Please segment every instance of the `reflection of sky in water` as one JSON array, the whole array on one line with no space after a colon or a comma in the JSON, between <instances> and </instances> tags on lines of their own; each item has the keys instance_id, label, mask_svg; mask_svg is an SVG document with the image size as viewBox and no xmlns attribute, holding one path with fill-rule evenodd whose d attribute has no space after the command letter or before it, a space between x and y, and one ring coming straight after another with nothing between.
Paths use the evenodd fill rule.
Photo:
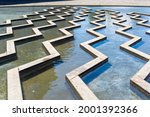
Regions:
<instances>
[{"instance_id":1,"label":"reflection of sky in water","mask_svg":"<svg viewBox=\"0 0 150 117\"><path fill-rule=\"evenodd\" d=\"M105 54L109 57L109 61L105 64L83 77L83 79L85 82L100 99L145 99L145 97L135 89L131 88L130 83L130 78L146 63L141 60L119 49L120 45L128 40L127 38L115 33L116 29L121 28L112 24L113 21L108 14L106 17L107 18L106 22L102 22L102 24L106 24L107 28L102 29L96 31L107 36L107 40L94 44L93 47ZM61 55L61 60L55 61L53 66L48 67L34 76L30 76L29 80L24 80L23 85L25 98L28 99L75 99L68 85L65 80L65 74L78 67L93 59L90 55L80 48L80 43L81 43L94 38L94 36L86 32L86 29L96 27L88 22L93 19L91 13L88 18L86 16L86 20L78 23L81 24L81 28L77 28L71 31L74 35L73 40L69 41L58 46L56 48ZM51 28L53 29L41 30L44 35L43 37L36 40L17 46L18 58L22 60L12 62L5 65L1 65L0 75L1 77L0 82L0 99L5 99L6 91L6 86L4 86L6 79L6 71L9 69L19 65L36 59L46 55L41 43L45 40L51 39L63 35L57 31L57 28ZM129 7L92 7L94 12L95 9L108 9L117 10L121 12L128 21L124 24L129 24L133 26L133 28L127 32L141 36L143 39L142 41L134 46L133 47L138 49L144 52L149 53L149 48L148 44L150 43L148 39L149 35L144 34L149 29L144 27L136 25L135 24L136 21L130 20L129 16L126 15L126 13L134 11L142 12L146 12L150 11L150 8L146 7ZM2 17L0 19L0 23L7 19L12 19L18 17L23 14L30 14L34 11L38 11L43 9L43 7L25 7L21 11L21 9L17 7L15 8L1 8L0 13ZM59 28L70 25L66 21L62 21L57 23ZM44 21L35 22L36 27L37 26L48 23ZM22 30L16 32L16 36L22 34ZM5 28L0 28L0 32L3 33ZM14 25L22 23L20 22L14 22ZM30 34L34 33L27 29ZM72 20L71 16L68 20ZM74 14L78 16L78 13ZM4 51L2 47L1 51ZM54 17L48 17L51 18L56 18ZM0 43L5 43L6 41ZM150 82L149 77L148 81ZM26 35L26 33L23 34Z\"/></svg>"},{"instance_id":2,"label":"reflection of sky in water","mask_svg":"<svg viewBox=\"0 0 150 117\"><path fill-rule=\"evenodd\" d=\"M73 95L69 93L70 91L70 87L67 86L65 79L65 74L91 60L92 60L92 57L88 55L85 51L81 49L79 44L85 41L89 40L94 37L93 36L87 33L86 30L88 28L94 27L90 24L86 24L88 23L88 17L87 20L82 22L79 22L80 25L81 23L81 28L77 28L73 30L74 36L74 40L58 46L59 47L56 47L58 51L59 51L61 55L62 61L61 63L59 62L54 65L55 71L57 78L52 84L47 92L43 98L44 99L73 99L75 98L70 95Z\"/></svg>"},{"instance_id":3,"label":"reflection of sky in water","mask_svg":"<svg viewBox=\"0 0 150 117\"><path fill-rule=\"evenodd\" d=\"M128 32L132 34L138 35L138 36L142 37L142 41L134 45L133 48L135 48L139 50L148 54L150 54L150 45L149 47L150 39L150 35L146 34L145 34L147 30L148 32L149 28L143 26L137 25L136 26L136 22L139 22L136 20L129 19L131 18L127 15L126 14L126 13L133 12L138 12L150 14L150 8L148 7L139 7L141 8L137 7L102 7L100 8L94 7L94 9L104 9L115 10L120 11L122 15L123 15L126 20L127 18L127 22L126 22L123 24L131 25L133 28L127 31ZM142 16L141 18L150 20L150 16ZM148 21L147 24L150 24Z\"/></svg>"},{"instance_id":4,"label":"reflection of sky in water","mask_svg":"<svg viewBox=\"0 0 150 117\"><path fill-rule=\"evenodd\" d=\"M133 28L132 29L127 31L128 32L132 34L134 34L140 37L142 37L142 41L141 41L133 46L135 48L145 53L150 54L150 44L149 46L150 40L150 35L146 34L145 34L147 30L148 32L149 28L138 25L136 25L135 21L132 21L133 26L132 24Z\"/></svg>"},{"instance_id":5,"label":"reflection of sky in water","mask_svg":"<svg viewBox=\"0 0 150 117\"><path fill-rule=\"evenodd\" d=\"M106 28L96 31L103 34L107 36L107 40L98 43L93 45L95 48L109 57L109 61L101 67L98 68L82 78L85 82L96 95L100 99L147 99L146 97L137 91L130 87L130 78L143 66L145 62L123 51L119 49L119 46L123 43L124 43L129 40L125 37L115 33L115 30L119 29L119 26L116 26L111 23L115 21L116 20L111 20L108 15L107 18L106 22L101 23L106 24ZM142 29L139 28L139 30L143 30L138 33L139 34L143 36L141 37L145 37L146 34L140 34L142 33L144 28ZM129 24L134 26L133 22L130 20L124 24ZM124 18L129 19L129 17L125 15L124 14ZM124 8L123 13L127 12ZM120 8L119 9L119 11L123 11ZM136 31L136 30L137 29L133 30Z\"/></svg>"},{"instance_id":6,"label":"reflection of sky in water","mask_svg":"<svg viewBox=\"0 0 150 117\"><path fill-rule=\"evenodd\" d=\"M146 80L146 81L150 83L150 75L149 75Z\"/></svg>"}]
</instances>

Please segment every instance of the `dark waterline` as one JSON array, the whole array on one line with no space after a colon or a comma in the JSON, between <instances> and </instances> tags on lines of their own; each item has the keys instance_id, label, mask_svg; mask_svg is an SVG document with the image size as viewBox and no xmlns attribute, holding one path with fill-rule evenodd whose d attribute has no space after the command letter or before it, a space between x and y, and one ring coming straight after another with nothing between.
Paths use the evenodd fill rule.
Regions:
<instances>
[{"instance_id":1,"label":"dark waterline","mask_svg":"<svg viewBox=\"0 0 150 117\"><path fill-rule=\"evenodd\" d=\"M65 1L63 0L1 0L0 3L0 5L6 5L15 4L19 4L32 3L44 2L48 2L61 1Z\"/></svg>"}]
</instances>

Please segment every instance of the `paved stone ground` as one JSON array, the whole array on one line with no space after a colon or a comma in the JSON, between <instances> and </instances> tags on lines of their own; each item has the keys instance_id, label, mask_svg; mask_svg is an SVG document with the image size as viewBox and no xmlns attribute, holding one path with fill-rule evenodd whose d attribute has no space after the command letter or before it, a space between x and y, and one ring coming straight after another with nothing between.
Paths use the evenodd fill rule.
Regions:
<instances>
[{"instance_id":1,"label":"paved stone ground","mask_svg":"<svg viewBox=\"0 0 150 117\"><path fill-rule=\"evenodd\" d=\"M67 1L53 2L49 2L35 3L25 4L21 4L17 5L18 6L40 6L55 5L87 5L100 6L100 5L104 6L108 5L109 6L150 6L150 0L143 0L145 1L137 0L71 0L73 1L68 0ZM16 6L16 5L10 5L12 6ZM1 7L3 7L2 5Z\"/></svg>"}]
</instances>

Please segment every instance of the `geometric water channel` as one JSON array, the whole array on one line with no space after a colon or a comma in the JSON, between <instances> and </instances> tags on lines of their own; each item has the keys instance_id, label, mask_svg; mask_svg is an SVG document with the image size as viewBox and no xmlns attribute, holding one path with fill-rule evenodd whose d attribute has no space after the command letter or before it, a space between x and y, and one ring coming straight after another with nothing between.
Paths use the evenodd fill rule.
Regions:
<instances>
[{"instance_id":1,"label":"geometric water channel","mask_svg":"<svg viewBox=\"0 0 150 117\"><path fill-rule=\"evenodd\" d=\"M81 99L85 100L94 99L106 100L119 99L131 99L135 100L140 99L150 99L150 46L150 8L146 7L120 7L91 7L67 6L61 7L57 6L55 7L22 7L0 8L0 20L0 95L0 99L14 99L57 100L68 100Z\"/></svg>"}]
</instances>

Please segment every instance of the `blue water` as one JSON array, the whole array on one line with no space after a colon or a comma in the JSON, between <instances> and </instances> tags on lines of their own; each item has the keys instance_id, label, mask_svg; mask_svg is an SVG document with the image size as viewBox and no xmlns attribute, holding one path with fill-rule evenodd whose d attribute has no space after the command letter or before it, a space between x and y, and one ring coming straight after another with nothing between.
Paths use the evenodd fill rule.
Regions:
<instances>
[{"instance_id":1,"label":"blue water","mask_svg":"<svg viewBox=\"0 0 150 117\"><path fill-rule=\"evenodd\" d=\"M149 46L150 42L150 35L146 34L146 31L150 30L150 28L145 27L138 25L136 25L136 21L132 21L132 26L133 26L132 30L128 30L127 32L129 32L129 33L137 35L137 36L142 37L142 41L141 41L133 46L132 47L137 49L145 53L150 54L150 44Z\"/></svg>"},{"instance_id":2,"label":"blue water","mask_svg":"<svg viewBox=\"0 0 150 117\"><path fill-rule=\"evenodd\" d=\"M148 76L149 77L145 80L150 83L150 76Z\"/></svg>"},{"instance_id":3,"label":"blue water","mask_svg":"<svg viewBox=\"0 0 150 117\"><path fill-rule=\"evenodd\" d=\"M54 81L53 82L46 94L44 95L43 99L75 99L75 97L73 97L70 95L69 94L71 93L67 93L68 89L70 89L70 87L68 87L66 82L65 79L65 74L80 66L89 61L92 60L92 57L85 52L85 51L80 48L80 43L84 42L85 41L90 40L90 39L95 37L86 32L86 29L94 27L94 26L88 23L89 19L88 17L84 17L87 19L85 21L79 22L77 23L81 24L81 28L79 28L73 29L72 33L74 34L74 39L68 43L62 44L56 48L59 52L61 55L61 62L59 61L54 64L55 72L57 79ZM74 14L77 15L78 15L78 13ZM62 49L63 48L65 49Z\"/></svg>"},{"instance_id":4,"label":"blue water","mask_svg":"<svg viewBox=\"0 0 150 117\"><path fill-rule=\"evenodd\" d=\"M150 54L150 45L149 47L150 39L150 35L146 34L146 31L150 30L150 28L149 28L135 24L139 21L135 20L129 19L131 18L127 15L126 14L130 12L138 12L150 14L150 8L148 7L103 7L101 8L95 8L98 9L104 9L115 10L120 11L123 16L123 18L127 19L128 21L125 23L123 24L128 24L132 26L132 28L133 29L126 31L132 34L134 34L138 36L142 37L142 41L138 43L133 46L132 47L137 49L148 54ZM150 20L150 16L146 16L142 15L141 18ZM150 22L147 22L147 24L150 24Z\"/></svg>"},{"instance_id":5,"label":"blue water","mask_svg":"<svg viewBox=\"0 0 150 117\"><path fill-rule=\"evenodd\" d=\"M132 77L146 62L139 59L119 49L119 46L124 43L128 41L128 38L122 36L115 33L115 30L119 29L121 27L113 25L112 23L116 20L111 19L108 13L106 17L107 21L102 24L106 24L106 28L98 30L97 32L101 33L106 36L107 36L107 40L93 45L95 48L109 57L109 61L101 67L100 67L83 77L84 81L95 94L98 98L103 100L112 99L148 99L144 95L139 92L132 89L130 85L130 80ZM124 24L131 24L135 26L133 27L136 27L131 21L128 16L125 15L125 13L129 11L124 9L122 14L124 14L124 16L129 21ZM140 28L138 34L142 35L142 36L144 39L146 34L142 34L143 30L141 32ZM122 11L120 7L116 10ZM132 31L131 29L127 32Z\"/></svg>"},{"instance_id":6,"label":"blue water","mask_svg":"<svg viewBox=\"0 0 150 117\"><path fill-rule=\"evenodd\" d=\"M82 78L83 80L96 95L100 99L148 99L130 85L130 80L135 73L140 69L141 69L146 62L130 54L119 49L120 45L128 41L129 39L114 32L121 27L112 24L115 20L111 19L109 14L106 14L106 21L101 23L106 25L106 28L98 30L96 31L107 36L107 40L102 41L95 44L92 46L109 57L109 61L107 63L91 72ZM76 99L65 80L65 74L82 65L88 62L93 59L89 54L80 48L80 43L84 42L91 39L96 37L86 32L85 30L96 26L89 23L93 19L92 16L94 15L89 13L89 16L85 17L86 21L78 22L82 27L71 30L74 36L71 40L63 44L56 46L56 48L61 55L61 59L54 62L54 65L52 65L37 74L32 76L31 78L27 79L22 82L24 91L25 99L58 99L69 100ZM51 39L60 35L58 28L70 25L66 22L73 19L70 16L66 21L57 22L58 27L44 30L42 30L44 40L40 39L23 44L17 46L17 51L19 62L14 61L14 62L4 65L0 66L1 70L0 73L1 77L0 82L0 99L6 99L6 71L18 65L23 64L32 60L46 56L45 52L41 46L41 42L45 40ZM133 28L127 32L138 35L142 37L142 41L134 46L133 47L142 51L149 54L150 43L148 39L150 36L144 33L149 29L144 27L136 25L136 21L131 20L126 14L126 13L135 11L148 13L150 11L150 7L92 7L93 11L97 9L102 9L117 10L121 12L128 21L124 24L129 24L133 26ZM48 7L23 7L23 9L18 7L14 8L1 8L0 13L2 17L0 19L0 23L7 19L12 19L24 14L30 14L34 11L39 11ZM34 22L36 27L42 24L46 24L45 20L42 21ZM4 29L0 29L3 34ZM150 82L149 77L146 81ZM74 15L78 15L78 12L74 14ZM49 17L49 19L54 18Z\"/></svg>"}]
</instances>

